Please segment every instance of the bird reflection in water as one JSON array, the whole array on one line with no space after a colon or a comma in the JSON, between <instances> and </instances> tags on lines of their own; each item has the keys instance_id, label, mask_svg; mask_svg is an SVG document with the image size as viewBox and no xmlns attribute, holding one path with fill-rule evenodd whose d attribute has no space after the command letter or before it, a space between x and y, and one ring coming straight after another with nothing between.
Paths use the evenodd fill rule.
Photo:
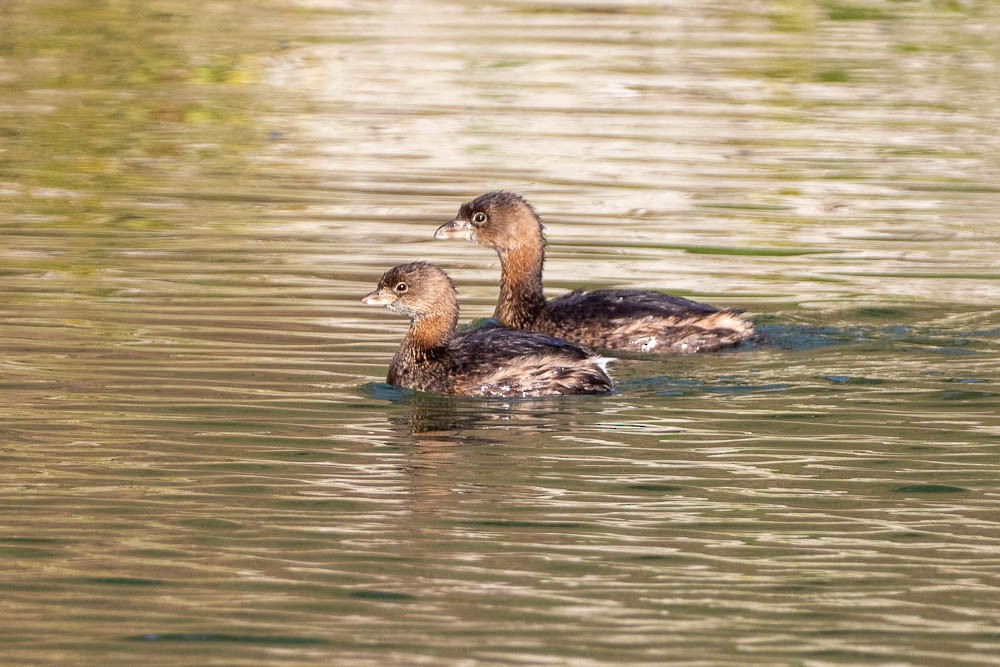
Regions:
<instances>
[{"instance_id":1,"label":"bird reflection in water","mask_svg":"<svg viewBox=\"0 0 1000 667\"><path fill-rule=\"evenodd\" d=\"M543 445L547 433L562 432L585 416L578 404L580 397L525 400L458 398L401 390L382 385L393 392L394 409L387 411L388 422L405 457L405 470L410 486L410 510L416 514L434 516L455 511L454 495L474 496L479 502L502 503L519 494L511 484L512 470L518 459L510 452L533 442Z\"/></svg>"}]
</instances>

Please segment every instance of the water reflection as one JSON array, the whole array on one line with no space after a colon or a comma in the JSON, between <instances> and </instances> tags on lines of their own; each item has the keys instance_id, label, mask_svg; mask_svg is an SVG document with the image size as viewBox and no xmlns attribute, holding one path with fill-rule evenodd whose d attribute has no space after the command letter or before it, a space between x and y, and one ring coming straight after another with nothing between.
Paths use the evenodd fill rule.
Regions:
<instances>
[{"instance_id":1,"label":"water reflection","mask_svg":"<svg viewBox=\"0 0 1000 667\"><path fill-rule=\"evenodd\" d=\"M8 662L366 664L877 662L986 664L998 653L996 587L1000 310L996 264L997 154L992 37L999 26L996 3L567 4L499 0L487 4L288 2L225 4L11 2L0 8L0 393L0 501L5 506L0 547ZM432 241L433 229L463 201L495 187L523 192L545 213L549 296L580 286L656 288L713 303L748 307L765 340L731 353L685 358L624 357L614 366L617 394L542 401L476 401L403 393L379 382L406 325L368 313L358 301L386 266L423 258L442 263L459 283L465 322L490 315L497 298L495 254Z\"/></svg>"},{"instance_id":2,"label":"water reflection","mask_svg":"<svg viewBox=\"0 0 1000 667\"><path fill-rule=\"evenodd\" d=\"M567 397L556 399L480 399L444 396L411 391L385 384L373 384L366 388L374 397L391 401L404 410L392 412L389 423L406 428L409 434L421 437L453 433L474 439L487 436L490 430L550 430L568 415L573 415L585 409L582 401L574 401Z\"/></svg>"}]
</instances>

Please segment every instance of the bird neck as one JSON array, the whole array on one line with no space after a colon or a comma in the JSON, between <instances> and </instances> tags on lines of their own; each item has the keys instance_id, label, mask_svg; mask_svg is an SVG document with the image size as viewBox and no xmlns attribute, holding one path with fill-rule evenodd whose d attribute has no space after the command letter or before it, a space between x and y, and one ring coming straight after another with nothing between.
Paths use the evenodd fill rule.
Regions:
<instances>
[{"instance_id":1,"label":"bird neck","mask_svg":"<svg viewBox=\"0 0 1000 667\"><path fill-rule=\"evenodd\" d=\"M542 279L544 255L543 244L537 243L499 250L501 265L501 278L500 293L494 316L503 326L514 328L528 328L541 312L545 304Z\"/></svg>"},{"instance_id":2,"label":"bird neck","mask_svg":"<svg viewBox=\"0 0 1000 667\"><path fill-rule=\"evenodd\" d=\"M433 312L424 315L411 321L410 327L401 345L401 350L405 348L411 351L415 360L419 360L434 356L436 350L445 348L453 335L458 319L459 311L457 302L452 301L438 305Z\"/></svg>"},{"instance_id":3,"label":"bird neck","mask_svg":"<svg viewBox=\"0 0 1000 667\"><path fill-rule=\"evenodd\" d=\"M407 378L411 378L423 365L442 359L446 354L457 323L458 313L457 303L455 309L430 315L414 320L391 361L386 380L391 384L401 384L408 387Z\"/></svg>"}]
</instances>

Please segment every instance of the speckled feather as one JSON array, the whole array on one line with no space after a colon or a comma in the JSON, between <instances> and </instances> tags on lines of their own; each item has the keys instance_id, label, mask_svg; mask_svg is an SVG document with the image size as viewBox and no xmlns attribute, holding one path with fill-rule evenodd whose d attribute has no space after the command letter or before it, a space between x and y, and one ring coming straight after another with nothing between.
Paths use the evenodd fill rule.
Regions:
<instances>
[{"instance_id":1,"label":"speckled feather","mask_svg":"<svg viewBox=\"0 0 1000 667\"><path fill-rule=\"evenodd\" d=\"M401 347L391 363L387 379L389 383L429 392L478 396L502 396L533 397L575 393L604 393L612 390L612 383L604 368L605 361L588 350L546 334L491 327L456 334L434 355L425 355L419 360Z\"/></svg>"},{"instance_id":2,"label":"speckled feather","mask_svg":"<svg viewBox=\"0 0 1000 667\"><path fill-rule=\"evenodd\" d=\"M539 217L529 203L515 193L500 191L485 194L461 206L457 218L446 226L467 225L470 240L495 248L501 260L501 290L494 316L503 326L544 332L598 349L618 349L639 352L691 353L711 351L733 346L754 337L754 327L735 310L725 310L672 295L640 290L600 290L589 292L575 291L550 301L544 299L542 279L545 242ZM484 214L487 219L476 222L476 213Z\"/></svg>"},{"instance_id":3,"label":"speckled feather","mask_svg":"<svg viewBox=\"0 0 1000 667\"><path fill-rule=\"evenodd\" d=\"M671 295L637 290L602 290L587 292L576 291L547 302L529 328L572 340L598 349L617 349L642 352L694 353L716 350L737 345L753 333L752 326L735 311L724 310Z\"/></svg>"},{"instance_id":4,"label":"speckled feather","mask_svg":"<svg viewBox=\"0 0 1000 667\"><path fill-rule=\"evenodd\" d=\"M532 397L568 394L606 393L613 389L612 381L605 368L607 360L580 346L546 334L494 327L483 328L457 334L454 327L458 317L458 304L453 284L444 272L432 264L418 262L395 267L384 274L376 290L364 298L367 303L383 305L410 318L411 326L391 362L387 377L388 383L428 392L474 396Z\"/></svg>"}]
</instances>

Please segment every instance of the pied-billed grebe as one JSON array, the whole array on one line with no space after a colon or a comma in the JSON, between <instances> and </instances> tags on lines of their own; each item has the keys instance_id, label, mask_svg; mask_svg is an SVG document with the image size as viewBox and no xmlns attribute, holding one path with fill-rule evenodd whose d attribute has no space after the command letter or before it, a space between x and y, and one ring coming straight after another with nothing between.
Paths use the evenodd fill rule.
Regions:
<instances>
[{"instance_id":1,"label":"pied-billed grebe","mask_svg":"<svg viewBox=\"0 0 1000 667\"><path fill-rule=\"evenodd\" d=\"M496 249L501 261L500 293L494 316L503 326L543 332L598 349L616 349L640 352L688 353L711 351L733 346L754 337L754 327L735 310L725 310L672 295L640 290L600 290L588 292L576 290L548 302L544 297L542 279L545 241L540 220L533 207L518 194L496 190L461 205L457 217L436 229L435 238L463 238Z\"/></svg>"},{"instance_id":2,"label":"pied-billed grebe","mask_svg":"<svg viewBox=\"0 0 1000 667\"><path fill-rule=\"evenodd\" d=\"M455 333L459 308L454 284L444 271L430 263L416 262L393 267L382 276L376 289L361 300L367 305L381 305L410 319L411 325L390 365L387 377L388 383L423 391L447 394L496 397L533 397L566 394L606 393L613 389L612 381L605 368L607 360L582 347L545 334L493 327Z\"/></svg>"}]
</instances>

